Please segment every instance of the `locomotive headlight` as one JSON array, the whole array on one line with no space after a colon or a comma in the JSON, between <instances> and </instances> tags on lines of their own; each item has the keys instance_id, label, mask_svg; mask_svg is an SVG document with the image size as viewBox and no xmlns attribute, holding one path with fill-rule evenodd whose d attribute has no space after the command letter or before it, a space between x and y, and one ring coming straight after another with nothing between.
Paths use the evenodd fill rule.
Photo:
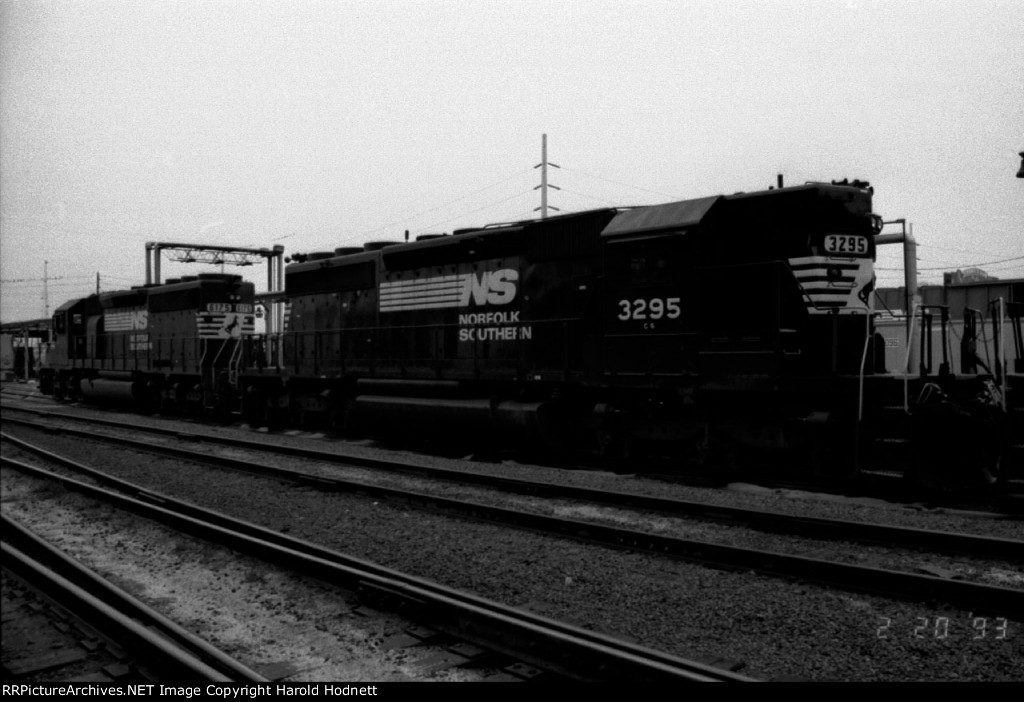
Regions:
<instances>
[{"instance_id":1,"label":"locomotive headlight","mask_svg":"<svg viewBox=\"0 0 1024 702\"><path fill-rule=\"evenodd\" d=\"M830 266L827 270L826 274L829 283L833 283L838 281L841 277L842 273L841 269L837 266Z\"/></svg>"}]
</instances>

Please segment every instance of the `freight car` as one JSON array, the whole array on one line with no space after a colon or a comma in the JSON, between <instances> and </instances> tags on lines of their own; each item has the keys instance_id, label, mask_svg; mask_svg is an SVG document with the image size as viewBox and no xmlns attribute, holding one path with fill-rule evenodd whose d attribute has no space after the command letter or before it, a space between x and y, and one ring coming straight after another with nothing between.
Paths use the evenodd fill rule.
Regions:
<instances>
[{"instance_id":1,"label":"freight car","mask_svg":"<svg viewBox=\"0 0 1024 702\"><path fill-rule=\"evenodd\" d=\"M204 410L228 413L246 348L242 341L253 334L254 322L254 286L235 275L207 274L170 280L161 285L137 286L129 290L97 294L67 302L56 311L52 319L54 342L47 365L40 373L40 390L59 399L131 402L145 411L199 412Z\"/></svg>"}]
</instances>

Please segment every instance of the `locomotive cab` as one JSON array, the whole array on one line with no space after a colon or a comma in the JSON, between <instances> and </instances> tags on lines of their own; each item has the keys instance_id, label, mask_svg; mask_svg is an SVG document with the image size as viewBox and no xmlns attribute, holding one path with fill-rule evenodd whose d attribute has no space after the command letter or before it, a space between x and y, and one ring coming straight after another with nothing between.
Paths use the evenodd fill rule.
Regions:
<instances>
[{"instance_id":1,"label":"locomotive cab","mask_svg":"<svg viewBox=\"0 0 1024 702\"><path fill-rule=\"evenodd\" d=\"M623 427L622 415L661 415L662 437L680 442L697 436L707 450L710 437L719 437L714 443L763 450L790 449L831 442L839 425L849 426L857 407L856 389L866 348L873 336L870 311L875 242L879 218L871 213L871 192L868 188L811 184L791 188L698 199L621 211L605 229L604 380L610 386L644 388L658 398L654 406L621 400L616 412ZM855 441L851 433L840 441L848 447Z\"/></svg>"},{"instance_id":2,"label":"locomotive cab","mask_svg":"<svg viewBox=\"0 0 1024 702\"><path fill-rule=\"evenodd\" d=\"M817 374L858 374L862 347L870 332L870 295L874 282L873 267L878 218L871 214L870 192L860 188L808 185L783 190L715 197L623 211L602 232L606 240L607 303L609 374L631 373L650 376L669 368L732 382L745 378ZM644 338L645 353L621 355L614 352L616 345L633 347Z\"/></svg>"},{"instance_id":3,"label":"locomotive cab","mask_svg":"<svg viewBox=\"0 0 1024 702\"><path fill-rule=\"evenodd\" d=\"M77 359L85 358L86 352L86 327L85 323L88 298L69 301L60 306L52 316L51 330L52 336L46 364L40 370L40 391L45 394L52 394L60 400L69 394L70 370Z\"/></svg>"}]
</instances>

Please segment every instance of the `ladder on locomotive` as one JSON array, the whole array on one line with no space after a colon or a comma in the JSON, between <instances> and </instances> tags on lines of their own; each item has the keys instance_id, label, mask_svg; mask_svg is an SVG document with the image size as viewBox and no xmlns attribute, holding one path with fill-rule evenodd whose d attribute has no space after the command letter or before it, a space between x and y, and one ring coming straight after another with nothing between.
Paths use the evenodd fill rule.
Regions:
<instances>
[{"instance_id":1,"label":"ladder on locomotive","mask_svg":"<svg viewBox=\"0 0 1024 702\"><path fill-rule=\"evenodd\" d=\"M243 353L243 347L240 339L231 339L233 346L228 363L228 381L231 386L237 389L238 383L238 378L242 361Z\"/></svg>"},{"instance_id":2,"label":"ladder on locomotive","mask_svg":"<svg viewBox=\"0 0 1024 702\"><path fill-rule=\"evenodd\" d=\"M200 365L203 390L204 405L208 410L216 407L216 398L221 390L218 376L222 369L226 369L228 385L237 388L243 352L241 339L234 338L215 340L221 342L211 362L206 362L209 351L209 342L213 340L203 339ZM224 367L219 364L229 346L228 360Z\"/></svg>"}]
</instances>

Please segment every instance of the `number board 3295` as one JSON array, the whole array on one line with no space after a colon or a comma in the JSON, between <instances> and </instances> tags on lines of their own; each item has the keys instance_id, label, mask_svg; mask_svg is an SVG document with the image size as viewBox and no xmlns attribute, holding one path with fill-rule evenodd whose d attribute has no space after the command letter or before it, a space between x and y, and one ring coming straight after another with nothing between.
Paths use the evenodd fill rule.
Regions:
<instances>
[{"instance_id":1,"label":"number board 3295","mask_svg":"<svg viewBox=\"0 0 1024 702\"><path fill-rule=\"evenodd\" d=\"M826 235L824 241L824 250L828 253L853 254L857 255L862 254L867 254L869 250L868 239L862 236L846 235Z\"/></svg>"}]
</instances>

